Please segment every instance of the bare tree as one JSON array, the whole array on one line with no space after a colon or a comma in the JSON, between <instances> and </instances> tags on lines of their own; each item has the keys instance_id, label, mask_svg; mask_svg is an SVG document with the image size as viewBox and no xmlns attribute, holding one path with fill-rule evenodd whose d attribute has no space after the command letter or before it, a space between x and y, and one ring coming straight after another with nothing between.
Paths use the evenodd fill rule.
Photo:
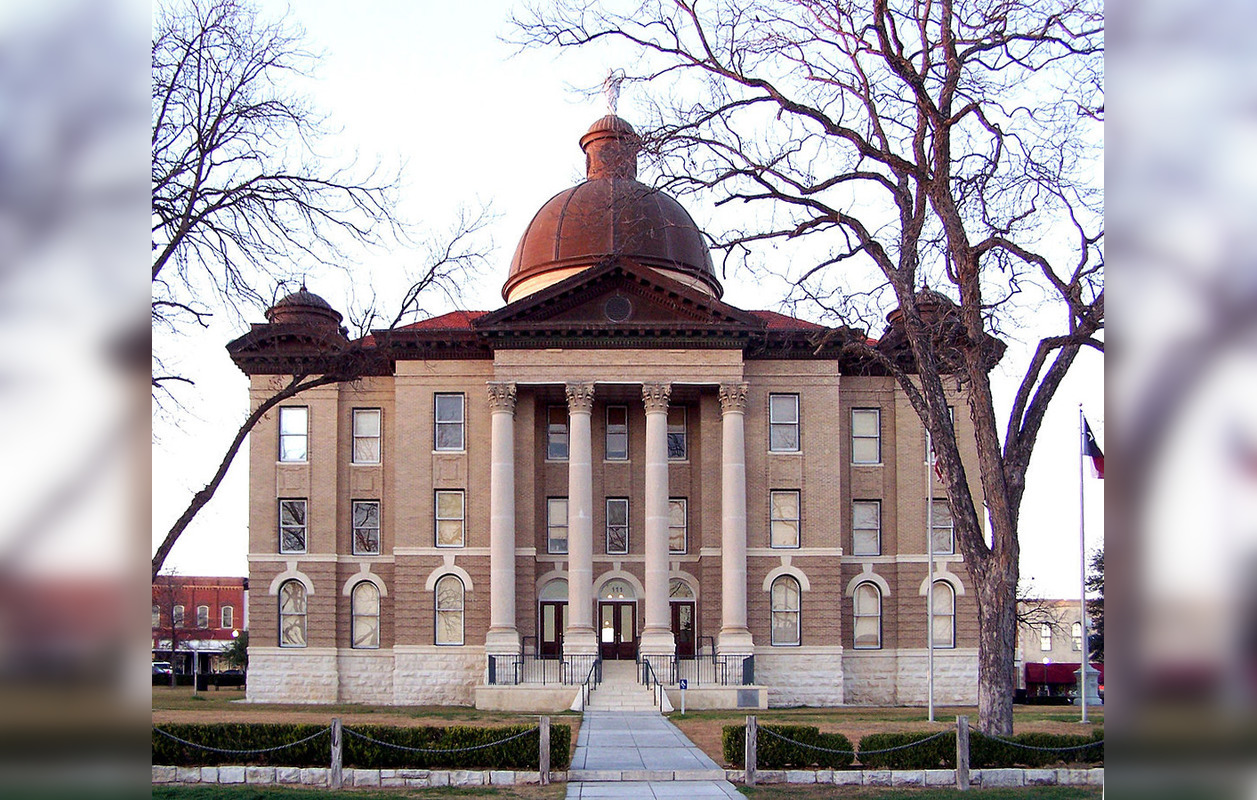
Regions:
<instances>
[{"instance_id":1,"label":"bare tree","mask_svg":"<svg viewBox=\"0 0 1257 800\"><path fill-rule=\"evenodd\" d=\"M517 42L526 47L628 46L636 71L628 80L654 82L645 137L664 187L679 194L707 193L720 208L746 204L750 210L716 239L728 269L741 256L789 240L806 266L774 266L792 285L789 301L814 303L845 324L868 329L887 308L899 308L904 359L859 337L845 345L895 378L932 437L962 553L975 585L979 623L979 728L987 733L1011 733L1019 549L1018 522L1026 471L1048 404L1083 347L1103 352L1103 221L1096 160L1103 112L1103 18L1098 3L1076 0L982 2L978 0L836 2L736 0L710 5L693 0L589 3L562 1L528 10L515 20ZM994 537L985 542L981 514L953 434L943 385L949 376L964 388L976 438L980 483ZM1037 337L1001 426L990 375L1004 348L994 336L1028 329L1057 326Z\"/></svg>"},{"instance_id":2,"label":"bare tree","mask_svg":"<svg viewBox=\"0 0 1257 800\"><path fill-rule=\"evenodd\" d=\"M304 47L301 31L285 21L266 22L246 0L169 0L157 9L152 45L152 321L160 332L203 326L220 307L239 312L245 306L266 306L262 288L284 283L301 262L307 268L342 263L349 245L377 245L403 236L406 229L394 213L396 179L357 169L351 164L337 166L318 149L330 132L326 117L292 87L295 80L309 75L319 58ZM188 376L167 373L158 354L154 356L153 390Z\"/></svg>"}]
</instances>

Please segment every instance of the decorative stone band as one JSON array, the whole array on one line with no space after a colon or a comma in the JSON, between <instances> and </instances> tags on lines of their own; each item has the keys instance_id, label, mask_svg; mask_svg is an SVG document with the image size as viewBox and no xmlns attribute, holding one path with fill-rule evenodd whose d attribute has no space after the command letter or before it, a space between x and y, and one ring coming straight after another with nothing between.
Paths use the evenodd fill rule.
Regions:
<instances>
[{"instance_id":1,"label":"decorative stone band","mask_svg":"<svg viewBox=\"0 0 1257 800\"><path fill-rule=\"evenodd\" d=\"M503 411L513 414L515 409L517 389L515 383L501 382L487 382L487 388L490 408L492 412Z\"/></svg>"},{"instance_id":2,"label":"decorative stone band","mask_svg":"<svg viewBox=\"0 0 1257 800\"><path fill-rule=\"evenodd\" d=\"M642 394L646 412L667 412L669 403L671 389L670 384L642 384Z\"/></svg>"},{"instance_id":3,"label":"decorative stone band","mask_svg":"<svg viewBox=\"0 0 1257 800\"><path fill-rule=\"evenodd\" d=\"M570 413L589 413L592 409L595 388L593 383L569 383L564 386Z\"/></svg>"},{"instance_id":4,"label":"decorative stone band","mask_svg":"<svg viewBox=\"0 0 1257 800\"><path fill-rule=\"evenodd\" d=\"M748 383L743 383L720 384L718 395L721 406L722 414L733 413L745 413L747 405Z\"/></svg>"}]
</instances>

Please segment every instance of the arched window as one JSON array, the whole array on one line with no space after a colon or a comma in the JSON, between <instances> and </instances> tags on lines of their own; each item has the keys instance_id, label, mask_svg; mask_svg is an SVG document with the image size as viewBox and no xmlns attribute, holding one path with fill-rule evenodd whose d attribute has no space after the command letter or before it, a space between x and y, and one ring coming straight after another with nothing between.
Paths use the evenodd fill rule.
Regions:
<instances>
[{"instance_id":1,"label":"arched window","mask_svg":"<svg viewBox=\"0 0 1257 800\"><path fill-rule=\"evenodd\" d=\"M881 638L881 594L877 585L871 582L862 582L856 588L854 594L854 648L859 649L880 649L882 645Z\"/></svg>"},{"instance_id":2,"label":"arched window","mask_svg":"<svg viewBox=\"0 0 1257 800\"><path fill-rule=\"evenodd\" d=\"M435 644L440 645L462 645L464 641L464 588L460 579L454 575L445 575L435 583Z\"/></svg>"},{"instance_id":3,"label":"arched window","mask_svg":"<svg viewBox=\"0 0 1257 800\"><path fill-rule=\"evenodd\" d=\"M172 627L177 628L181 628L184 626L185 608L182 604L173 606L172 615Z\"/></svg>"},{"instance_id":4,"label":"arched window","mask_svg":"<svg viewBox=\"0 0 1257 800\"><path fill-rule=\"evenodd\" d=\"M306 622L307 608L306 590L304 584L296 580L288 580L281 585L279 593L279 607L280 639L279 643L281 647L306 647L307 626Z\"/></svg>"},{"instance_id":5,"label":"arched window","mask_svg":"<svg viewBox=\"0 0 1257 800\"><path fill-rule=\"evenodd\" d=\"M955 596L954 591L950 584L944 581L936 581L933 586L933 647L938 648L955 648Z\"/></svg>"},{"instance_id":6,"label":"arched window","mask_svg":"<svg viewBox=\"0 0 1257 800\"><path fill-rule=\"evenodd\" d=\"M782 575L772 582L771 589L771 643L775 646L800 645L800 585L793 577Z\"/></svg>"},{"instance_id":7,"label":"arched window","mask_svg":"<svg viewBox=\"0 0 1257 800\"><path fill-rule=\"evenodd\" d=\"M669 592L670 600L683 601L692 601L695 597L694 591L686 581L674 578L669 580Z\"/></svg>"},{"instance_id":8,"label":"arched window","mask_svg":"<svg viewBox=\"0 0 1257 800\"><path fill-rule=\"evenodd\" d=\"M1082 649L1082 626L1081 622L1074 622L1071 628L1072 644L1072 650L1080 652Z\"/></svg>"},{"instance_id":9,"label":"arched window","mask_svg":"<svg viewBox=\"0 0 1257 800\"><path fill-rule=\"evenodd\" d=\"M205 629L209 627L209 605L198 605L196 609L196 627L199 629Z\"/></svg>"},{"instance_id":10,"label":"arched window","mask_svg":"<svg viewBox=\"0 0 1257 800\"><path fill-rule=\"evenodd\" d=\"M230 605L223 605L220 610L221 618L221 628L226 629L232 628L234 624L234 608Z\"/></svg>"},{"instance_id":11,"label":"arched window","mask_svg":"<svg viewBox=\"0 0 1257 800\"><path fill-rule=\"evenodd\" d=\"M378 588L369 581L361 581L353 588L351 601L352 621L352 637L351 644L353 648L372 649L380 647L380 596Z\"/></svg>"},{"instance_id":12,"label":"arched window","mask_svg":"<svg viewBox=\"0 0 1257 800\"><path fill-rule=\"evenodd\" d=\"M159 604L152 604L152 628L160 627L160 621L161 617Z\"/></svg>"}]
</instances>

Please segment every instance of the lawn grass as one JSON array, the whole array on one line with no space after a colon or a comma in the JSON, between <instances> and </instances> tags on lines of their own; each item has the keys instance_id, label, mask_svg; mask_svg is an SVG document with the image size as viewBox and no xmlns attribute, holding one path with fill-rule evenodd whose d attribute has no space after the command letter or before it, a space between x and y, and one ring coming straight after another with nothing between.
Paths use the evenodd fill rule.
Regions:
<instances>
[{"instance_id":1,"label":"lawn grass","mask_svg":"<svg viewBox=\"0 0 1257 800\"><path fill-rule=\"evenodd\" d=\"M301 788L258 786L153 786L152 800L326 800L330 798L353 798L357 800L397 800L401 798L458 798L462 800L472 800L476 798L520 798L524 800L559 800L565 796L566 784L559 783L546 786L476 787L441 787L388 790L365 790L359 789L335 791L319 788Z\"/></svg>"},{"instance_id":2,"label":"lawn grass","mask_svg":"<svg viewBox=\"0 0 1257 800\"><path fill-rule=\"evenodd\" d=\"M962 792L955 789L927 788L840 787L813 785L775 785L762 787L738 787L738 791L753 800L829 800L841 793L841 797L868 800L970 800L975 797L984 800L1081 800L1091 800L1103 797L1102 787L1042 786L1014 788L992 788Z\"/></svg>"}]
</instances>

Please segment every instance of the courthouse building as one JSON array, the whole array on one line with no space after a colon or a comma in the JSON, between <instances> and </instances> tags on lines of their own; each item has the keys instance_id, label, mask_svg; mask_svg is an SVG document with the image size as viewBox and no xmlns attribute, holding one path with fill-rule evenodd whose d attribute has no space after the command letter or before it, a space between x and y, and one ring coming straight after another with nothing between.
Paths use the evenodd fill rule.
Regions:
<instances>
[{"instance_id":1,"label":"courthouse building","mask_svg":"<svg viewBox=\"0 0 1257 800\"><path fill-rule=\"evenodd\" d=\"M306 391L268 412L252 432L250 447L250 701L478 704L485 707L567 708L595 661L645 661L652 677L673 688L688 675L691 707L926 703L927 630L933 628L936 701L977 702L976 600L949 519L941 483L927 488L925 431L893 377L843 348L857 332L726 304L702 234L676 200L635 180L638 139L628 122L607 115L582 136L588 179L548 200L523 233L503 285L504 306L491 312L455 312L350 342L333 307L305 288L283 299L227 349L250 380L254 409L294 374L356 357L364 377ZM910 368L911 357L893 312L876 346ZM969 474L976 475L972 430L966 413L954 419ZM918 300L925 314L947 314L951 302L928 290ZM931 594L926 540L931 518L934 561Z\"/></svg>"}]
</instances>

